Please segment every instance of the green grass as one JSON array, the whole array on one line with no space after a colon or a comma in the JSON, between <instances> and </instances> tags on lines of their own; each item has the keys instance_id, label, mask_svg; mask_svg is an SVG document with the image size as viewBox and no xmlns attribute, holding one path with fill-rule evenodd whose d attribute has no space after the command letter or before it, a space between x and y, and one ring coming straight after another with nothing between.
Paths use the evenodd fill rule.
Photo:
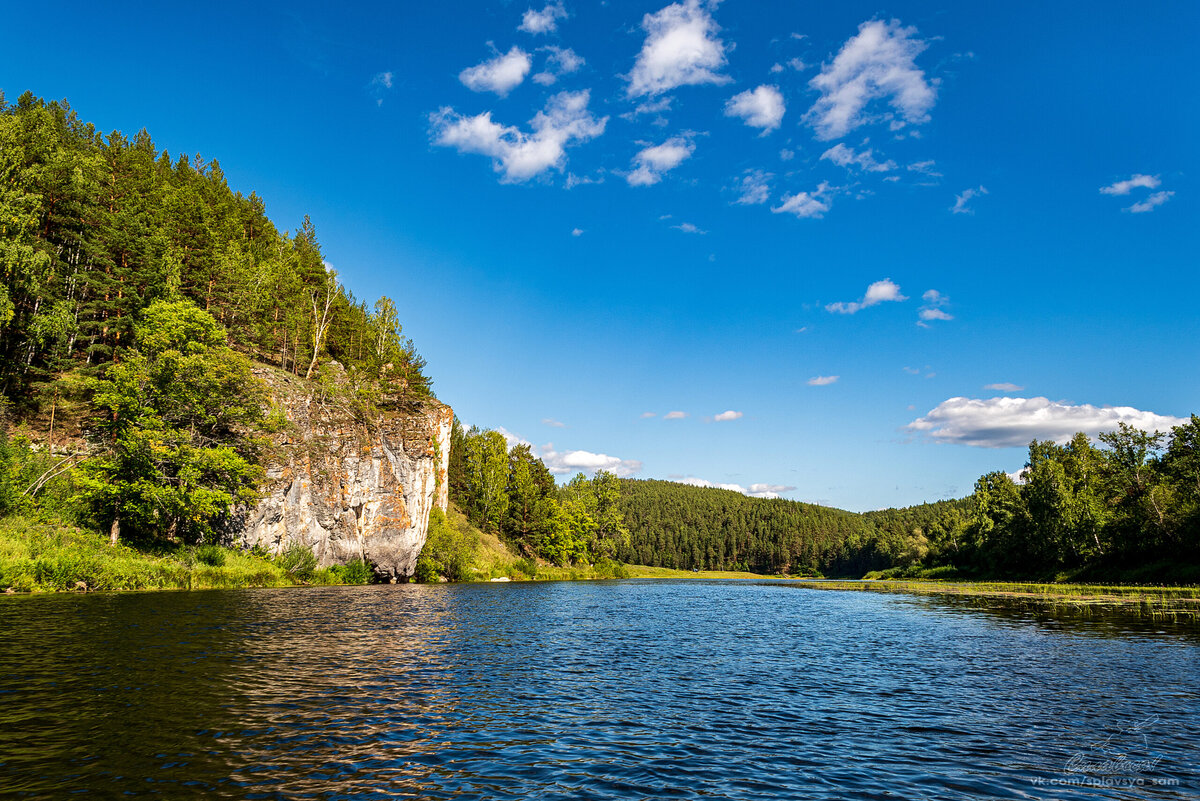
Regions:
<instances>
[{"instance_id":1,"label":"green grass","mask_svg":"<svg viewBox=\"0 0 1200 801\"><path fill-rule=\"evenodd\" d=\"M14 516L0 519L0 591L35 592L191 589L294 586L302 583L325 584L367 583L370 571L353 565L313 571L303 582L272 560L243 551L210 545L197 548L166 546L145 552L122 544L111 546L104 535L66 525Z\"/></svg>"},{"instance_id":2,"label":"green grass","mask_svg":"<svg viewBox=\"0 0 1200 801\"><path fill-rule=\"evenodd\" d=\"M1200 604L1200 587L1190 586L1088 584L975 581L910 580L867 579L859 581L831 582L816 580L801 580L801 585L816 589L913 592L911 593L937 593L988 597L1021 597L1107 603L1130 603L1178 601Z\"/></svg>"}]
</instances>

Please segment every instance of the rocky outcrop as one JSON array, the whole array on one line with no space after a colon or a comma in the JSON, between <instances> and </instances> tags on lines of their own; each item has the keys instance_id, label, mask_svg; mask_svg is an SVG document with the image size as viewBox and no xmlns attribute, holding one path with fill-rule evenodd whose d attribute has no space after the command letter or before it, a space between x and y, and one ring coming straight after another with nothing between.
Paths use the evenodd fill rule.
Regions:
<instances>
[{"instance_id":1,"label":"rocky outcrop","mask_svg":"<svg viewBox=\"0 0 1200 801\"><path fill-rule=\"evenodd\" d=\"M296 542L312 550L322 568L360 558L374 565L377 575L395 581L411 577L425 539L431 510L436 506L444 511L448 502L447 474L453 411L433 399L364 413L335 364L335 381L324 388L271 368L256 368L256 374L268 384L274 406L283 412L288 422L278 439L259 503L241 517L238 536L246 546L260 545L277 554Z\"/></svg>"}]
</instances>

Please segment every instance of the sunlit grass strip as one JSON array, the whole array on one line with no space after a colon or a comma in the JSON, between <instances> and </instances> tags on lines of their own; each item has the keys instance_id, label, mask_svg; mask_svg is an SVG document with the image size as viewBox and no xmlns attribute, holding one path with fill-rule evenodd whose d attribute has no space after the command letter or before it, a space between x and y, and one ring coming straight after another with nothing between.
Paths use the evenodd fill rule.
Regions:
<instances>
[{"instance_id":1,"label":"sunlit grass strip","mask_svg":"<svg viewBox=\"0 0 1200 801\"><path fill-rule=\"evenodd\" d=\"M302 583L333 584L345 583L343 574L335 569L316 571L307 582L298 581L272 561L236 549L224 548L214 549L223 555L218 564L207 564L196 558L198 552L182 547L153 552L140 551L122 544L112 546L104 535L72 527L18 517L0 518L0 591L33 592L147 590L168 589L198 589L295 586Z\"/></svg>"},{"instance_id":2,"label":"sunlit grass strip","mask_svg":"<svg viewBox=\"0 0 1200 801\"><path fill-rule=\"evenodd\" d=\"M842 581L800 580L802 586L816 589L886 591L984 596L1020 597L1105 602L1110 603L1154 601L1180 601L1200 604L1200 586L1159 586L1009 582L982 581L976 582L925 580L880 580Z\"/></svg>"}]
</instances>

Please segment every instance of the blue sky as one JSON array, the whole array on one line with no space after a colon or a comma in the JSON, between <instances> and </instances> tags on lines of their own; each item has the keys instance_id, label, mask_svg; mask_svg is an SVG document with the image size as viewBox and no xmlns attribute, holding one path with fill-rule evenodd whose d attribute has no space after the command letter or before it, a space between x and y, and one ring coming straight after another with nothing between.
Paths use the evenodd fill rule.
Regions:
<instances>
[{"instance_id":1,"label":"blue sky","mask_svg":"<svg viewBox=\"0 0 1200 801\"><path fill-rule=\"evenodd\" d=\"M1193 38L1200 16L1197 3L781 3L537 3L243 4L12 7L0 36L0 86L12 101L23 91L65 99L103 131L149 129L160 148L218 159L233 188L262 195L276 224L293 230L310 213L329 262L360 298L390 295L430 367L437 392L466 422L502 429L535 445L556 472L604 466L626 475L708 482L861 510L964 495L983 471L1020 469L1027 440L1112 429L1119 419L1154 428L1200 410L1197 166L1200 64Z\"/></svg>"}]
</instances>

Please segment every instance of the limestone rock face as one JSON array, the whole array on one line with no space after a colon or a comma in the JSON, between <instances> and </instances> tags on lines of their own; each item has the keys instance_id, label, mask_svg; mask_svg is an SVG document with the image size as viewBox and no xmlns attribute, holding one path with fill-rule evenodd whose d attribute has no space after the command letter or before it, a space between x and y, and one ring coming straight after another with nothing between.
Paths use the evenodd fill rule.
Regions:
<instances>
[{"instance_id":1,"label":"limestone rock face","mask_svg":"<svg viewBox=\"0 0 1200 801\"><path fill-rule=\"evenodd\" d=\"M275 458L268 468L261 501L241 517L238 536L245 546L260 545L277 554L296 542L312 550L322 568L360 558L370 562L381 577L395 581L411 577L425 540L430 513L435 506L445 511L448 501L447 475L453 411L434 399L384 410L365 423L363 413L355 413L344 393L323 391L288 374L262 367L255 373L268 384L274 405L285 413L289 424L278 438Z\"/></svg>"}]
</instances>

